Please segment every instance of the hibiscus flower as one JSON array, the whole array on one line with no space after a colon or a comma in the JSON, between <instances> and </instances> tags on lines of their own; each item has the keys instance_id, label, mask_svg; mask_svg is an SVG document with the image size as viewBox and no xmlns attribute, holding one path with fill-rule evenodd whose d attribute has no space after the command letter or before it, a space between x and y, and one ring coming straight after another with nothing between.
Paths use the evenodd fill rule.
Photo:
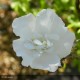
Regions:
<instances>
[{"instance_id":1,"label":"hibiscus flower","mask_svg":"<svg viewBox=\"0 0 80 80\"><path fill-rule=\"evenodd\" d=\"M14 19L13 24L12 22L13 32L18 36L20 36L20 38L16 40L13 41L13 48L17 55L17 56L21 56L23 58L22 65L26 66L30 66L31 68L38 69L47 70L53 72L57 70L59 66L61 66L60 60L65 57L69 55L72 47L73 45L73 44L75 37L74 33L69 31L62 20L61 19L52 9L43 9L43 10L39 12L37 16L35 16L32 14L31 13L27 15Z\"/></svg>"}]
</instances>

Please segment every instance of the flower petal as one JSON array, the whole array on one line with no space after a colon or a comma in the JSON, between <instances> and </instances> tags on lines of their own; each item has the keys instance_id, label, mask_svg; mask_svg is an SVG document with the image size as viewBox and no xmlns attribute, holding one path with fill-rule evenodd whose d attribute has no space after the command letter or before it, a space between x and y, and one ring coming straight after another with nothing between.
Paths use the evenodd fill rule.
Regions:
<instances>
[{"instance_id":1,"label":"flower petal","mask_svg":"<svg viewBox=\"0 0 80 80\"><path fill-rule=\"evenodd\" d=\"M51 52L50 51L42 54L43 55L35 59L32 64L31 67L36 69L43 69L43 70L48 70L52 72L56 71L59 65L60 66L60 58L56 55L56 53L52 53L52 51ZM54 55L55 54L55 55Z\"/></svg>"},{"instance_id":2,"label":"flower petal","mask_svg":"<svg viewBox=\"0 0 80 80\"><path fill-rule=\"evenodd\" d=\"M67 28L68 27L65 27L61 30L57 29L55 33L55 30L53 33L55 34L47 34L46 37L48 39L52 42L53 42L53 45L54 49L61 59L62 58L68 56L70 54L71 50L72 47L75 39L75 34L74 33L69 31Z\"/></svg>"},{"instance_id":3,"label":"flower petal","mask_svg":"<svg viewBox=\"0 0 80 80\"><path fill-rule=\"evenodd\" d=\"M13 31L16 35L22 37L20 38L26 39L27 37L27 39L31 37L32 35L33 30L34 32L35 26L35 18L33 14L29 14L15 19L14 20L12 24L13 30Z\"/></svg>"},{"instance_id":4,"label":"flower petal","mask_svg":"<svg viewBox=\"0 0 80 80\"><path fill-rule=\"evenodd\" d=\"M22 65L27 66L31 64L33 60L36 56L37 55L39 54L32 52L25 47L24 42L20 39L16 40L14 40L13 43L13 48L17 55L17 56L21 56L23 58Z\"/></svg>"},{"instance_id":5,"label":"flower petal","mask_svg":"<svg viewBox=\"0 0 80 80\"><path fill-rule=\"evenodd\" d=\"M58 44L56 48L56 50L58 54L61 58L68 56L70 54L71 50L72 47L75 39L75 34L74 33L69 31L70 30L66 30L66 32L60 36L60 39L58 43L56 44ZM66 27L66 29L67 29L67 28Z\"/></svg>"},{"instance_id":6,"label":"flower petal","mask_svg":"<svg viewBox=\"0 0 80 80\"><path fill-rule=\"evenodd\" d=\"M58 29L58 28L61 29L64 25L64 24L60 17L57 16L55 12L51 9L44 9L40 12L39 12L36 18L36 25L37 31L43 34L45 33L49 34L47 33L51 33L51 30L53 34L53 30L55 30L55 28Z\"/></svg>"}]
</instances>

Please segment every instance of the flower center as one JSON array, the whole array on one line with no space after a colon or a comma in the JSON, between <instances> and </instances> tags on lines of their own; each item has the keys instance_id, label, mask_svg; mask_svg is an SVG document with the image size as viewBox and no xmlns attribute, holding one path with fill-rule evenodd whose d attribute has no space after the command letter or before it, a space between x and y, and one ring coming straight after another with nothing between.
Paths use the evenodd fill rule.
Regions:
<instances>
[{"instance_id":1,"label":"flower center","mask_svg":"<svg viewBox=\"0 0 80 80\"><path fill-rule=\"evenodd\" d=\"M30 41L28 42L30 43L25 44L25 47L30 50L35 51L37 51L41 53L44 53L45 51L53 46L53 43L48 40L44 39L45 38L42 38L38 39L33 39Z\"/></svg>"}]
</instances>

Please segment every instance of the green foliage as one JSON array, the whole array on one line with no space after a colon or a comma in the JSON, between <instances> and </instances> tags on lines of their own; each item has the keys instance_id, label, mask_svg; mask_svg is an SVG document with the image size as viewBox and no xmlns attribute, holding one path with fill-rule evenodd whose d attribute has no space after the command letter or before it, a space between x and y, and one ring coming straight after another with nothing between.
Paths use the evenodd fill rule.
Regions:
<instances>
[{"instance_id":1,"label":"green foliage","mask_svg":"<svg viewBox=\"0 0 80 80\"><path fill-rule=\"evenodd\" d=\"M14 11L18 13L19 16L21 16L31 12L32 13L35 15L42 9L47 8L51 8L55 10L58 15L62 18L65 23L67 27L73 31L74 31L76 37L76 41L75 45L76 43L75 49L76 47L76 51L74 52L72 52L78 56L80 56L80 16L78 11L76 7L76 5L79 5L77 4L76 3L77 0L12 0L11 5L11 6L14 10ZM75 59L75 58L74 56L73 63L75 65L77 65L79 70L80 70L80 60L79 62L80 59Z\"/></svg>"}]
</instances>

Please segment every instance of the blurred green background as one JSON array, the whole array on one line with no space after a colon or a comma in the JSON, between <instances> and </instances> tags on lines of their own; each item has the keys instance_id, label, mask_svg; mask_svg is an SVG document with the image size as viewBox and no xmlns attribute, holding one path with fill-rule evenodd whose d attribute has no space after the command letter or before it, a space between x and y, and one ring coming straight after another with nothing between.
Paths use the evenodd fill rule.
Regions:
<instances>
[{"instance_id":1,"label":"blurred green background","mask_svg":"<svg viewBox=\"0 0 80 80\"><path fill-rule=\"evenodd\" d=\"M75 74L79 75L80 73L80 0L0 0L0 74L3 75L18 75L22 74L27 75L55 75L66 74L75 75ZM55 10L55 11L62 19L65 23L69 30L74 32L76 36L76 39L74 43L74 46L73 46L71 54L64 59L61 60L62 65L63 66L59 68L55 73L51 73L47 71L40 70L36 70L29 68L31 67L26 67L21 65L22 58L21 57L17 57L15 52L13 50L12 45L12 41L15 39L17 39L16 35L14 34L11 26L13 19L20 16L25 15L29 13L33 13L34 15L38 15L36 14L41 10L45 8L50 8L54 10Z\"/></svg>"}]
</instances>

